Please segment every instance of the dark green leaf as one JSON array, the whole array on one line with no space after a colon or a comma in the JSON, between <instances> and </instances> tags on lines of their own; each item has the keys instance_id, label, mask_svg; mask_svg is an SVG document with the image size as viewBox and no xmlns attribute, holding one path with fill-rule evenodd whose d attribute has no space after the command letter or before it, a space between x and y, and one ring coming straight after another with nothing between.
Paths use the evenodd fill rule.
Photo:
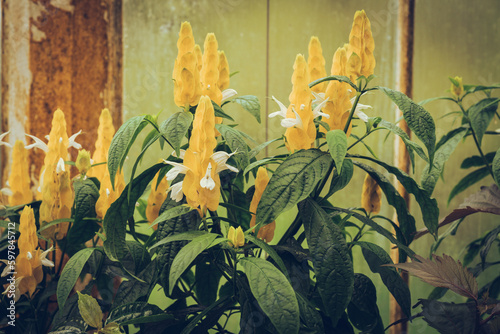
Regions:
<instances>
[{"instance_id":1,"label":"dark green leaf","mask_svg":"<svg viewBox=\"0 0 500 334\"><path fill-rule=\"evenodd\" d=\"M304 225L307 241L312 258L316 280L316 287L321 297L326 312L335 326L342 315L350 300L353 288L354 278L353 268L347 245L342 232L338 226L332 223L331 219L317 203L311 199L306 199L299 203L299 213Z\"/></svg>"},{"instance_id":2,"label":"dark green leaf","mask_svg":"<svg viewBox=\"0 0 500 334\"><path fill-rule=\"evenodd\" d=\"M434 165L429 171L429 164L424 169L421 179L421 183L423 187L428 193L430 195L433 191L438 180L443 170L445 162L447 161L455 149L459 142L460 142L467 132L467 128L460 128L453 130L442 138L446 138L446 141L440 141L440 142L435 154Z\"/></svg>"},{"instance_id":3,"label":"dark green leaf","mask_svg":"<svg viewBox=\"0 0 500 334\"><path fill-rule=\"evenodd\" d=\"M481 247L480 255L482 264L484 265L486 261L486 258L492 245L495 240L497 240L498 235L500 232L500 225L494 229L487 233L482 242Z\"/></svg>"},{"instance_id":4,"label":"dark green leaf","mask_svg":"<svg viewBox=\"0 0 500 334\"><path fill-rule=\"evenodd\" d=\"M169 280L169 294L171 294L177 281L184 272L191 264L201 252L208 248L217 237L218 235L210 233L205 234L195 238L189 243L185 246L179 251L171 265L170 269Z\"/></svg>"},{"instance_id":5,"label":"dark green leaf","mask_svg":"<svg viewBox=\"0 0 500 334\"><path fill-rule=\"evenodd\" d=\"M116 308L110 312L106 321L106 325L112 322L115 322L123 326L130 324L136 324L154 321L159 321L171 318L173 318L173 315L164 313L158 306L146 303L147 302L134 302L136 303L123 304ZM161 315L164 317L157 317Z\"/></svg>"},{"instance_id":6,"label":"dark green leaf","mask_svg":"<svg viewBox=\"0 0 500 334\"><path fill-rule=\"evenodd\" d=\"M254 116L259 123L261 123L260 110L260 105L259 101L257 97L252 95L247 95L243 96L239 96L234 98L229 101L232 102L237 103L239 104L253 116Z\"/></svg>"},{"instance_id":7,"label":"dark green leaf","mask_svg":"<svg viewBox=\"0 0 500 334\"><path fill-rule=\"evenodd\" d=\"M487 176L490 175L487 167L483 167L472 172L467 175L459 181L451 191L448 200L448 205L452 199L457 195L465 190L469 187L478 182Z\"/></svg>"},{"instance_id":8,"label":"dark green leaf","mask_svg":"<svg viewBox=\"0 0 500 334\"><path fill-rule=\"evenodd\" d=\"M253 158L260 152L269 145L274 142L275 142L282 139L281 138L278 138L271 140L261 144L254 148L249 152L249 159L251 159Z\"/></svg>"},{"instance_id":9,"label":"dark green leaf","mask_svg":"<svg viewBox=\"0 0 500 334\"><path fill-rule=\"evenodd\" d=\"M126 234L126 227L128 219L133 216L136 201L141 197L148 185L155 175L165 164L160 163L153 166L146 170L134 179L132 183L127 185L117 200L108 209L103 221L103 225L106 236L106 240L104 243L104 248L109 258L115 261L122 259L127 254L127 249L125 240ZM130 206L127 198L128 188L132 186L130 194Z\"/></svg>"},{"instance_id":10,"label":"dark green leaf","mask_svg":"<svg viewBox=\"0 0 500 334\"><path fill-rule=\"evenodd\" d=\"M476 307L474 303L458 304L441 302L434 300L429 300L421 299L419 303L422 307L424 319L430 326L436 329L443 334L469 334L476 333L475 329L476 323Z\"/></svg>"},{"instance_id":11,"label":"dark green leaf","mask_svg":"<svg viewBox=\"0 0 500 334\"><path fill-rule=\"evenodd\" d=\"M389 254L379 246L375 244L367 242L357 242L356 245L359 245L362 249L362 253L372 272L379 274L384 284L401 307L404 313L409 317L411 316L411 298L410 291L407 285L401 277L396 269L392 267L382 266L386 264L394 264Z\"/></svg>"},{"instance_id":12,"label":"dark green leaf","mask_svg":"<svg viewBox=\"0 0 500 334\"><path fill-rule=\"evenodd\" d=\"M223 109L218 105L214 102L212 100L212 104L214 108L214 113L216 117L219 117L231 120L231 121L235 121L234 120L232 117L225 113Z\"/></svg>"},{"instance_id":13,"label":"dark green leaf","mask_svg":"<svg viewBox=\"0 0 500 334\"><path fill-rule=\"evenodd\" d=\"M216 124L216 128L221 134L224 138L228 146L232 152L236 152L234 158L240 170L244 170L247 166L249 162L248 154L249 148L245 141L243 135L237 130L233 128L226 125L220 124Z\"/></svg>"},{"instance_id":14,"label":"dark green leaf","mask_svg":"<svg viewBox=\"0 0 500 334\"><path fill-rule=\"evenodd\" d=\"M496 184L500 187L500 148L499 148L496 153L493 159L492 166L492 170L495 180Z\"/></svg>"},{"instance_id":15,"label":"dark green leaf","mask_svg":"<svg viewBox=\"0 0 500 334\"><path fill-rule=\"evenodd\" d=\"M272 259L277 264L279 268L287 278L290 282L291 280L286 267L282 260L275 250L269 245L266 242L256 238L256 237L248 233L245 237L247 240L253 243L265 251Z\"/></svg>"},{"instance_id":16,"label":"dark green leaf","mask_svg":"<svg viewBox=\"0 0 500 334\"><path fill-rule=\"evenodd\" d=\"M174 114L161 124L159 128L160 132L165 135L169 142L173 147L178 157L180 156L180 147L183 139L193 120L193 116L190 112L182 111Z\"/></svg>"},{"instance_id":17,"label":"dark green leaf","mask_svg":"<svg viewBox=\"0 0 500 334\"><path fill-rule=\"evenodd\" d=\"M436 200L428 196L425 190L420 187L411 177L399 169L383 162L372 158L358 155L351 155L349 156L368 160L376 163L386 169L390 173L394 175L403 186L407 192L414 195L416 200L420 207L425 225L432 234L437 237L436 232L437 234L439 215L439 210ZM436 151L436 156L435 163L439 159Z\"/></svg>"},{"instance_id":18,"label":"dark green leaf","mask_svg":"<svg viewBox=\"0 0 500 334\"><path fill-rule=\"evenodd\" d=\"M377 183L386 196L387 202L395 208L400 226L402 232L407 241L406 245L409 245L413 238L413 234L416 232L415 221L413 217L408 211L405 200L401 197L390 181L383 175L371 167L367 165L354 161L353 163L368 173Z\"/></svg>"},{"instance_id":19,"label":"dark green leaf","mask_svg":"<svg viewBox=\"0 0 500 334\"><path fill-rule=\"evenodd\" d=\"M265 225L275 220L280 213L295 206L298 202L309 196L316 186L319 181L324 178L331 165L332 160L329 154L315 149L301 150L290 155L277 169L271 178L262 196L257 209L256 216L257 223Z\"/></svg>"},{"instance_id":20,"label":"dark green leaf","mask_svg":"<svg viewBox=\"0 0 500 334\"><path fill-rule=\"evenodd\" d=\"M125 304L137 302L136 301L140 298L146 295L149 291L151 286L156 280L158 273L157 262L154 260L148 264L137 276L145 282L143 282L136 280L130 280L122 281L115 295L113 303L112 310Z\"/></svg>"},{"instance_id":21,"label":"dark green leaf","mask_svg":"<svg viewBox=\"0 0 500 334\"><path fill-rule=\"evenodd\" d=\"M328 144L329 151L335 163L336 168L339 174L341 173L342 165L347 152L347 137L343 130L331 130L333 131L328 131L326 135L326 139Z\"/></svg>"},{"instance_id":22,"label":"dark green leaf","mask_svg":"<svg viewBox=\"0 0 500 334\"><path fill-rule=\"evenodd\" d=\"M220 272L215 264L210 261L212 260L210 257L206 257L197 262L195 270L195 280L196 278L195 292L198 299L202 305L208 306L214 303L217 298L217 294L222 273ZM214 258L213 261L218 261Z\"/></svg>"},{"instance_id":23,"label":"dark green leaf","mask_svg":"<svg viewBox=\"0 0 500 334\"><path fill-rule=\"evenodd\" d=\"M131 147L138 135L148 123L147 124L146 118L150 119L153 117L149 115L145 116L137 116L130 119L121 126L113 137L108 152L108 167L111 183L114 190L114 182L116 174L123 166L126 157Z\"/></svg>"},{"instance_id":24,"label":"dark green leaf","mask_svg":"<svg viewBox=\"0 0 500 334\"><path fill-rule=\"evenodd\" d=\"M469 108L467 111L472 128L476 135L479 144L480 146L482 142L482 138L495 114L496 110L497 110L500 99L496 98L487 98L478 102Z\"/></svg>"},{"instance_id":25,"label":"dark green leaf","mask_svg":"<svg viewBox=\"0 0 500 334\"><path fill-rule=\"evenodd\" d=\"M465 158L462 163L460 167L462 169L467 169L473 167L480 167L485 166L485 161L481 156L475 155L477 156L473 156ZM490 152L486 154L485 155L486 161L491 164L493 161L496 154L496 152Z\"/></svg>"},{"instance_id":26,"label":"dark green leaf","mask_svg":"<svg viewBox=\"0 0 500 334\"><path fill-rule=\"evenodd\" d=\"M362 274L354 274L354 287L351 300L347 308L348 314L350 320L356 328L364 332L379 334L384 334L384 328L377 304L376 288L369 278Z\"/></svg>"},{"instance_id":27,"label":"dark green leaf","mask_svg":"<svg viewBox=\"0 0 500 334\"><path fill-rule=\"evenodd\" d=\"M323 322L321 316L309 300L304 297L298 293L296 293L298 303L300 312L300 317L301 321L306 327L308 332L313 333L325 333Z\"/></svg>"},{"instance_id":28,"label":"dark green leaf","mask_svg":"<svg viewBox=\"0 0 500 334\"><path fill-rule=\"evenodd\" d=\"M404 94L384 87L377 87L381 90L395 103L402 112L405 119L409 127L422 142L423 142L427 149L430 164L432 165L434 156L435 145L436 141L434 120L428 111L425 110L422 106L417 104Z\"/></svg>"},{"instance_id":29,"label":"dark green leaf","mask_svg":"<svg viewBox=\"0 0 500 334\"><path fill-rule=\"evenodd\" d=\"M327 199L336 192L346 187L352 178L353 174L353 170L354 170L352 161L349 159L345 159L343 163L343 167L342 171L339 175L336 169L333 172L330 188L328 194L323 198Z\"/></svg>"},{"instance_id":30,"label":"dark green leaf","mask_svg":"<svg viewBox=\"0 0 500 334\"><path fill-rule=\"evenodd\" d=\"M298 333L300 320L300 315L298 303L293 289L284 275L276 268L264 259L247 257L240 259L239 264L241 264L248 279L251 291L253 295L262 309L269 318L279 333Z\"/></svg>"},{"instance_id":31,"label":"dark green leaf","mask_svg":"<svg viewBox=\"0 0 500 334\"><path fill-rule=\"evenodd\" d=\"M57 298L58 304L60 309L64 309L64 306L68 297L81 273L83 268L87 261L94 251L94 248L84 248L72 256L69 260L64 267L62 271L61 276L58 282L57 293Z\"/></svg>"},{"instance_id":32,"label":"dark green leaf","mask_svg":"<svg viewBox=\"0 0 500 334\"><path fill-rule=\"evenodd\" d=\"M196 209L194 209L186 205L180 205L171 208L162 212L153 222L150 226L151 228L161 222L181 216L190 212Z\"/></svg>"},{"instance_id":33,"label":"dark green leaf","mask_svg":"<svg viewBox=\"0 0 500 334\"><path fill-rule=\"evenodd\" d=\"M281 162L281 160L279 159L268 158L264 158L264 159L256 161L252 163L251 163L245 168L244 173L245 174L246 174L253 169L259 167L263 165L270 164L272 163L277 164Z\"/></svg>"}]
</instances>

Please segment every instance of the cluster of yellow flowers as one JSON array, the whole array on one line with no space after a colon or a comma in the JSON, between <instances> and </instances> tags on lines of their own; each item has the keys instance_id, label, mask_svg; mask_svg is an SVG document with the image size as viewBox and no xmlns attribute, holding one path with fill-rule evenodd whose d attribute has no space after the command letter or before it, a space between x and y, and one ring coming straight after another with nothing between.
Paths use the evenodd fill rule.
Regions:
<instances>
[{"instance_id":1,"label":"cluster of yellow flowers","mask_svg":"<svg viewBox=\"0 0 500 334\"><path fill-rule=\"evenodd\" d=\"M281 125L287 128L285 134L287 147L292 153L297 150L312 148L316 137L316 131L314 119L318 117L329 126L330 130L339 129L343 130L346 124L355 94L351 87L346 82L334 81L324 82L310 88L308 84L312 81L326 76L325 63L319 38L313 36L310 41L308 50L309 54L308 61L300 54L296 56L292 78L293 89L289 96L290 104L288 108L273 97L280 107L279 111L270 114L269 117L282 116ZM368 77L373 74L376 62L373 53L375 47L369 20L365 12L362 10L355 13L354 20L349 38L349 43L338 49L334 55L331 70L331 75L347 76L354 84L360 76ZM365 105L357 104L356 113L360 118L365 118L362 110L370 107ZM346 135L350 135L350 125Z\"/></svg>"}]
</instances>

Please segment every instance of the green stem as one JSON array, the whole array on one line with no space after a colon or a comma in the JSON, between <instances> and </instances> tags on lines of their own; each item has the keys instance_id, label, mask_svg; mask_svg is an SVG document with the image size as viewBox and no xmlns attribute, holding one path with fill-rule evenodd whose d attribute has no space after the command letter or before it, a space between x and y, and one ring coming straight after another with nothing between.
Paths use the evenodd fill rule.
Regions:
<instances>
[{"instance_id":1,"label":"green stem","mask_svg":"<svg viewBox=\"0 0 500 334\"><path fill-rule=\"evenodd\" d=\"M347 133L349 128L349 126L354 115L355 110L360 98L363 93L364 92L358 92L356 95L356 97L350 112L348 119L344 128L344 132Z\"/></svg>"},{"instance_id":2,"label":"green stem","mask_svg":"<svg viewBox=\"0 0 500 334\"><path fill-rule=\"evenodd\" d=\"M315 200L319 197L332 171L334 166L334 164L332 163L329 168L325 176L321 181L321 182L317 188L314 197Z\"/></svg>"}]
</instances>

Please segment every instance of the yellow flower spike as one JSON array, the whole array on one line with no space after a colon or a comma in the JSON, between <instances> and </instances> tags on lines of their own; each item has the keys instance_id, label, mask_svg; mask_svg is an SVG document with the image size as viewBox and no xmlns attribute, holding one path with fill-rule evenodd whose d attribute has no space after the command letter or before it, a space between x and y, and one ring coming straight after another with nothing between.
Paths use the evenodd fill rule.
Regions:
<instances>
[{"instance_id":1,"label":"yellow flower spike","mask_svg":"<svg viewBox=\"0 0 500 334\"><path fill-rule=\"evenodd\" d=\"M218 208L220 193L220 181L217 171L217 163L213 160L212 155L217 143L215 136L215 122L214 109L211 101L208 96L202 96L196 110L193 122L193 129L188 148L185 153L183 165L187 168L186 174L182 186L183 193L186 195L188 205L199 210L201 216L203 216L207 208L213 212Z\"/></svg>"},{"instance_id":2,"label":"yellow flower spike","mask_svg":"<svg viewBox=\"0 0 500 334\"><path fill-rule=\"evenodd\" d=\"M238 248L244 246L245 242L244 237L244 233L240 225L236 230L232 225L229 229L227 237L229 240L231 244L234 248Z\"/></svg>"},{"instance_id":3,"label":"yellow flower spike","mask_svg":"<svg viewBox=\"0 0 500 334\"><path fill-rule=\"evenodd\" d=\"M292 82L293 86L292 91L289 96L290 105L287 111L287 119L294 121L295 124L287 129L285 133L288 148L292 153L297 150L304 149L308 149L312 147L316 138L316 129L313 122L312 101L312 95L311 90L308 85L310 80L306 61L303 55L299 54L295 58L294 71L292 77Z\"/></svg>"},{"instance_id":4,"label":"yellow flower spike","mask_svg":"<svg viewBox=\"0 0 500 334\"><path fill-rule=\"evenodd\" d=\"M113 137L115 133L115 128L113 124L113 120L109 110L106 108L101 111L99 119L99 124L97 132L97 139L95 143L95 150L92 156L93 164L107 162L109 148ZM88 171L87 176L92 177L96 177L100 181L102 181L107 170L107 164L103 164L93 167Z\"/></svg>"},{"instance_id":5,"label":"yellow flower spike","mask_svg":"<svg viewBox=\"0 0 500 334\"><path fill-rule=\"evenodd\" d=\"M8 181L12 194L8 200L10 206L14 206L29 203L33 201L33 194L30 187L31 181L29 171L29 167L27 159L27 152L23 141L17 140L14 145L12 153L12 163L11 170Z\"/></svg>"},{"instance_id":6,"label":"yellow flower spike","mask_svg":"<svg viewBox=\"0 0 500 334\"><path fill-rule=\"evenodd\" d=\"M203 65L200 73L202 85L202 95L206 95L210 97L211 100L220 105L222 100L222 92L218 86L219 74L219 63L218 44L214 33L209 33L206 37L204 42Z\"/></svg>"},{"instance_id":7,"label":"yellow flower spike","mask_svg":"<svg viewBox=\"0 0 500 334\"><path fill-rule=\"evenodd\" d=\"M54 114L52 122L52 127L49 135L48 148L44 161L44 165L42 169L42 175L43 181L41 187L41 196L42 202L40 206L40 219L42 227L53 220L71 217L71 208L73 204L73 191L70 182L69 166L64 166L64 161L69 160L68 147L70 142L66 132L66 123L64 113L58 108ZM62 223L50 227L42 232L43 237L53 239L62 239L66 234L69 223Z\"/></svg>"},{"instance_id":8,"label":"yellow flower spike","mask_svg":"<svg viewBox=\"0 0 500 334\"><path fill-rule=\"evenodd\" d=\"M195 44L194 49L194 53L196 57L197 61L197 65L198 71L201 71L203 62L202 59L202 52L201 47L197 44Z\"/></svg>"},{"instance_id":9,"label":"yellow flower spike","mask_svg":"<svg viewBox=\"0 0 500 334\"><path fill-rule=\"evenodd\" d=\"M313 36L310 40L308 50L309 55L308 58L308 68L311 82L321 78L326 77L325 60L322 53L322 49L321 44L317 36ZM316 93L322 93L326 91L327 81L310 88Z\"/></svg>"},{"instance_id":10,"label":"yellow flower spike","mask_svg":"<svg viewBox=\"0 0 500 334\"><path fill-rule=\"evenodd\" d=\"M33 252L37 248L38 244L38 238L36 232L36 227L34 213L33 209L30 206L26 206L21 213L20 218L20 223L19 228L20 236L18 242L19 253Z\"/></svg>"},{"instance_id":11,"label":"yellow flower spike","mask_svg":"<svg viewBox=\"0 0 500 334\"><path fill-rule=\"evenodd\" d=\"M182 22L177 44L178 52L174 65L173 77L174 83L174 102L180 107L184 108L189 105L193 106L197 104L200 96L201 96L201 89L198 64L197 56L195 53L195 45L194 38L191 26L189 22Z\"/></svg>"},{"instance_id":12,"label":"yellow flower spike","mask_svg":"<svg viewBox=\"0 0 500 334\"><path fill-rule=\"evenodd\" d=\"M455 84L452 80L452 83L450 89L451 93L457 98L458 98L464 93L464 89L462 81L462 77L460 77L456 76L453 80L459 85L455 85Z\"/></svg>"},{"instance_id":13,"label":"yellow flower spike","mask_svg":"<svg viewBox=\"0 0 500 334\"><path fill-rule=\"evenodd\" d=\"M358 55L361 61L361 68L360 75L367 77L373 74L376 63L375 58L373 53L375 46L374 40L372 35L370 22L364 10L355 12L352 28L349 37L350 51Z\"/></svg>"},{"instance_id":14,"label":"yellow flower spike","mask_svg":"<svg viewBox=\"0 0 500 334\"><path fill-rule=\"evenodd\" d=\"M148 199L146 211L146 217L151 224L159 215L159 211L163 203L167 197L167 191L169 187L168 182L164 176L157 187L159 172L158 172L153 179L151 183L151 191ZM153 227L155 228L158 226L156 225Z\"/></svg>"},{"instance_id":15,"label":"yellow flower spike","mask_svg":"<svg viewBox=\"0 0 500 334\"><path fill-rule=\"evenodd\" d=\"M365 209L367 213L377 213L380 211L381 203L381 190L377 182L368 174L367 174L364 180L362 191L361 206Z\"/></svg>"},{"instance_id":16,"label":"yellow flower spike","mask_svg":"<svg viewBox=\"0 0 500 334\"><path fill-rule=\"evenodd\" d=\"M269 181L269 177L267 172L264 167L259 167L255 181L255 190L250 206L249 210L254 213L256 213L257 208L263 193ZM272 241L274 234L276 224L274 220L273 222L264 226L260 228L257 237L263 240L268 243ZM256 215L252 213L252 217L250 223L250 227L254 227L256 223Z\"/></svg>"},{"instance_id":17,"label":"yellow flower spike","mask_svg":"<svg viewBox=\"0 0 500 334\"><path fill-rule=\"evenodd\" d=\"M91 166L91 163L90 152L86 150L80 150L77 157L75 164L80 173L80 174L85 175L89 170Z\"/></svg>"},{"instance_id":18,"label":"yellow flower spike","mask_svg":"<svg viewBox=\"0 0 500 334\"><path fill-rule=\"evenodd\" d=\"M219 73L218 86L221 91L225 91L224 90L229 88L230 82L230 73L229 66L226 55L225 55L224 51L220 51L218 52L219 56L219 63L218 67Z\"/></svg>"},{"instance_id":19,"label":"yellow flower spike","mask_svg":"<svg viewBox=\"0 0 500 334\"><path fill-rule=\"evenodd\" d=\"M329 126L330 130L339 129L343 130L349 115L349 112L352 106L350 99L349 89L353 89L346 83L333 80L329 82L325 93L325 97L328 101L323 109L323 112L329 115L329 118L323 117L322 121L326 122ZM331 70L331 75L346 75L348 71L348 65L347 50L346 46L338 48L334 55ZM350 125L347 135L351 133L352 126Z\"/></svg>"},{"instance_id":20,"label":"yellow flower spike","mask_svg":"<svg viewBox=\"0 0 500 334\"><path fill-rule=\"evenodd\" d=\"M110 206L121 194L125 187L124 175L122 169L118 172L115 178L114 191L111 182L109 172L106 165L106 171L101 183L99 192L100 194L99 198L96 203L95 209L98 217L103 218Z\"/></svg>"}]
</instances>

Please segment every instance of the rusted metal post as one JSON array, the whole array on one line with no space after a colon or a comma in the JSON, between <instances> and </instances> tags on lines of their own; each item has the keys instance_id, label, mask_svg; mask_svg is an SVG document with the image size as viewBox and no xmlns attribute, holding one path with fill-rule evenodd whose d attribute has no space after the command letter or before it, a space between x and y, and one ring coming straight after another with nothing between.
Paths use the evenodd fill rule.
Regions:
<instances>
[{"instance_id":1,"label":"rusted metal post","mask_svg":"<svg viewBox=\"0 0 500 334\"><path fill-rule=\"evenodd\" d=\"M113 116L116 128L122 121L122 0L105 0L101 1L87 0L2 0L2 96L1 111L2 117L1 132L11 130L7 140L12 144L17 139L25 140L24 133L33 134L42 140L50 131L53 112L60 107L66 116L68 134L70 135L82 129L84 133L77 139L85 149L93 151L100 111L107 106ZM33 180L38 179L39 171L44 159L44 153L36 149L30 155ZM2 148L2 187L7 178L10 162L10 149Z\"/></svg>"},{"instance_id":2,"label":"rusted metal post","mask_svg":"<svg viewBox=\"0 0 500 334\"><path fill-rule=\"evenodd\" d=\"M413 60L414 30L415 0L399 0L398 19L398 41L397 82L397 89L411 98L413 85ZM409 175L410 172L410 160L408 152L400 137L395 137L395 162L397 167ZM406 317L397 303L391 295L390 304L390 323ZM390 334L408 333L408 329L407 322L391 327ZM410 199L409 195L400 183L396 181L398 191L405 200L409 210L410 207ZM411 136L411 132L406 122L403 119L399 124L401 129ZM391 251L392 260L396 263L399 257L398 248ZM401 275L408 285L409 278L406 272ZM396 119L400 118L402 114L400 110L396 110Z\"/></svg>"}]
</instances>

